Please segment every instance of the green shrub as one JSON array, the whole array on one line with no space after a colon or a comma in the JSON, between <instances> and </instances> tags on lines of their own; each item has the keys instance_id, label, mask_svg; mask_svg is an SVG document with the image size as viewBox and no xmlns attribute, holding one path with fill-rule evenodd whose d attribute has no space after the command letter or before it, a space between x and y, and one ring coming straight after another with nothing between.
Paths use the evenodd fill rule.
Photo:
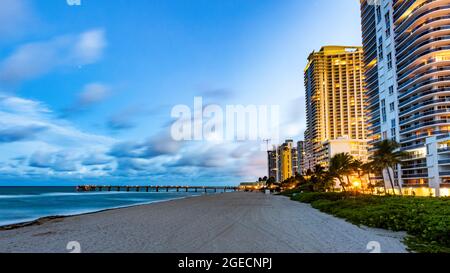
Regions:
<instances>
[{"instance_id":1,"label":"green shrub","mask_svg":"<svg viewBox=\"0 0 450 273\"><path fill-rule=\"evenodd\" d=\"M299 201L305 203L311 203L315 201L322 200L327 200L336 201L345 198L346 194L342 193L321 193L315 192L317 193L312 192L308 192L306 193L302 193L292 198L296 201Z\"/></svg>"},{"instance_id":2,"label":"green shrub","mask_svg":"<svg viewBox=\"0 0 450 273\"><path fill-rule=\"evenodd\" d=\"M293 200L311 204L315 208L323 212L345 219L353 224L386 229L397 231L406 231L410 236L404 240L410 249L419 252L450 252L450 199L446 198L391 197L369 196L363 195L353 196L340 193L304 193L294 197Z\"/></svg>"}]
</instances>

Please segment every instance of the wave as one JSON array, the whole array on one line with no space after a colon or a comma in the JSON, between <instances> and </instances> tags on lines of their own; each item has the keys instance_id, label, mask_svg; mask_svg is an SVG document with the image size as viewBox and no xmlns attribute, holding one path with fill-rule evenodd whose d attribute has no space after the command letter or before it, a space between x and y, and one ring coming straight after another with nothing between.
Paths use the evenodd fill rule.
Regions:
<instances>
[{"instance_id":1,"label":"wave","mask_svg":"<svg viewBox=\"0 0 450 273\"><path fill-rule=\"evenodd\" d=\"M126 208L151 204L158 203L166 202L183 199L193 197L197 197L202 195L199 194L186 195L188 196L166 198L158 200L143 200L135 201L135 203L124 205L115 206L95 207L88 207L77 209L66 209L68 210L61 209L61 212L54 214L41 214L37 213L32 216L25 218L21 218L14 220L0 220L0 226L12 225L16 225L24 223L33 222L43 218L52 217L68 217L81 215L101 212L111 210Z\"/></svg>"},{"instance_id":2,"label":"wave","mask_svg":"<svg viewBox=\"0 0 450 273\"><path fill-rule=\"evenodd\" d=\"M62 192L58 193L59 192L55 192L53 193L29 194L22 194L0 195L0 199L10 199L25 198L29 198L50 197L54 197L75 196L86 196L107 195L115 195L124 194L143 193L147 193L145 192L82 192L78 193L76 192L70 193L66 192L66 193ZM148 193L152 193L154 192L150 192Z\"/></svg>"}]
</instances>

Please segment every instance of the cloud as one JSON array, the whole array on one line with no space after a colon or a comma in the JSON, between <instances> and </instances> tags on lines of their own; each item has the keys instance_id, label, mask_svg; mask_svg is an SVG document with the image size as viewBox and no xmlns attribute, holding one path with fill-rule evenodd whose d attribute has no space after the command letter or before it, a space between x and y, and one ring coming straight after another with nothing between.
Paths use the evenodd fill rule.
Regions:
<instances>
[{"instance_id":1,"label":"cloud","mask_svg":"<svg viewBox=\"0 0 450 273\"><path fill-rule=\"evenodd\" d=\"M108 155L118 158L135 158L148 159L160 156L167 155L174 155L180 150L181 146L180 142L173 141L169 135L165 134L160 134L147 141L141 142L125 142L119 143L113 146Z\"/></svg>"},{"instance_id":2,"label":"cloud","mask_svg":"<svg viewBox=\"0 0 450 273\"><path fill-rule=\"evenodd\" d=\"M37 134L47 129L48 128L44 126L30 125L31 126L26 126L22 127L18 126L7 128L3 128L5 129L0 128L0 143L6 143L22 141L34 139ZM2 127L1 124L0 127Z\"/></svg>"},{"instance_id":3,"label":"cloud","mask_svg":"<svg viewBox=\"0 0 450 273\"><path fill-rule=\"evenodd\" d=\"M109 88L106 86L100 83L93 83L85 86L84 90L82 92L79 96L79 103L82 105L88 105L100 102L104 100L109 94Z\"/></svg>"},{"instance_id":4,"label":"cloud","mask_svg":"<svg viewBox=\"0 0 450 273\"><path fill-rule=\"evenodd\" d=\"M3 143L0 161L3 165L0 169L0 180L13 177L28 179L32 182L36 179L45 180L75 181L81 179L88 181L100 178L119 182L156 180L160 183L169 183L182 180L188 184L216 183L228 184L240 181L253 180L253 176L262 176L265 172L265 164L266 156L260 150L260 143L252 142L203 142L199 141L185 142L177 142L172 139L167 128L144 141L119 141L110 137L83 132L64 119L58 116L42 102L14 96L0 95L0 132L3 131L3 140L14 141ZM85 96L84 100L90 103L98 101L98 96ZM20 160L13 159L20 155Z\"/></svg>"},{"instance_id":5,"label":"cloud","mask_svg":"<svg viewBox=\"0 0 450 273\"><path fill-rule=\"evenodd\" d=\"M137 126L137 120L142 117L149 116L154 117L162 112L166 113L171 110L167 110L168 106L160 106L149 109L146 106L133 104L115 113L108 118L106 122L106 127L113 131L118 131L125 130L133 128Z\"/></svg>"},{"instance_id":6,"label":"cloud","mask_svg":"<svg viewBox=\"0 0 450 273\"><path fill-rule=\"evenodd\" d=\"M109 137L87 133L78 129L66 120L59 118L41 102L33 100L12 96L0 95L0 141L2 145L2 153L0 153L0 162L9 162L14 163L14 169L7 171L28 177L41 175L43 179L49 176L49 172L66 173L76 173L80 176L87 176L92 175L87 167L96 163L107 163L104 154L110 147L116 143L115 139ZM30 160L13 160L19 155ZM86 166L81 163L85 162Z\"/></svg>"},{"instance_id":7,"label":"cloud","mask_svg":"<svg viewBox=\"0 0 450 273\"><path fill-rule=\"evenodd\" d=\"M192 147L190 151L183 153L180 158L176 161L172 163L168 164L168 166L173 167L185 167L208 168L217 168L224 167L230 164L229 159L229 153L225 147L221 145L212 145L202 144L203 148L201 147Z\"/></svg>"},{"instance_id":8,"label":"cloud","mask_svg":"<svg viewBox=\"0 0 450 273\"><path fill-rule=\"evenodd\" d=\"M109 129L116 131L124 130L129 129L135 127L135 122L134 124L133 120L135 117L144 113L140 107L131 107L111 116L108 120L106 124Z\"/></svg>"},{"instance_id":9,"label":"cloud","mask_svg":"<svg viewBox=\"0 0 450 273\"><path fill-rule=\"evenodd\" d=\"M70 154L60 152L58 153L53 153L35 152L30 158L29 163L29 167L50 169L57 172L74 172L78 170L74 158L69 155Z\"/></svg>"},{"instance_id":10,"label":"cloud","mask_svg":"<svg viewBox=\"0 0 450 273\"><path fill-rule=\"evenodd\" d=\"M58 68L77 67L94 63L100 59L106 46L106 42L103 30L95 29L76 35L69 35L59 36L49 40L25 44L16 49L10 56L0 63L0 82L7 83L16 83L44 75Z\"/></svg>"},{"instance_id":11,"label":"cloud","mask_svg":"<svg viewBox=\"0 0 450 273\"><path fill-rule=\"evenodd\" d=\"M2 111L10 113L14 113L27 116L32 115L39 115L46 114L51 112L42 102L36 101L31 100L13 96L9 96L0 94L0 111Z\"/></svg>"},{"instance_id":12,"label":"cloud","mask_svg":"<svg viewBox=\"0 0 450 273\"><path fill-rule=\"evenodd\" d=\"M111 93L110 89L107 85L100 83L91 83L84 86L82 91L78 95L77 100L73 104L73 105L63 111L63 117L83 111L85 111L94 106L102 102L108 98Z\"/></svg>"},{"instance_id":13,"label":"cloud","mask_svg":"<svg viewBox=\"0 0 450 273\"><path fill-rule=\"evenodd\" d=\"M86 166L105 165L111 163L113 160L110 158L100 154L93 154L86 158L82 161L82 165Z\"/></svg>"},{"instance_id":14,"label":"cloud","mask_svg":"<svg viewBox=\"0 0 450 273\"><path fill-rule=\"evenodd\" d=\"M29 162L29 166L37 168L49 168L53 165L52 164L53 159L51 154L47 153L39 152L35 152L30 158Z\"/></svg>"},{"instance_id":15,"label":"cloud","mask_svg":"<svg viewBox=\"0 0 450 273\"><path fill-rule=\"evenodd\" d=\"M1 0L0 17L0 37L9 37L15 35L23 31L33 21L32 19L34 16L32 11L26 0Z\"/></svg>"}]
</instances>

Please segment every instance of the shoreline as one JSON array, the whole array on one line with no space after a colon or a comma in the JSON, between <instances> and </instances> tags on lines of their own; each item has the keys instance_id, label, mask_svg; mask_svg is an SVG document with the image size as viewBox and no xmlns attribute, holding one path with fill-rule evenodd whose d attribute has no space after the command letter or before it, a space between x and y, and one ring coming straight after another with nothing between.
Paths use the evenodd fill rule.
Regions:
<instances>
[{"instance_id":1,"label":"shoreline","mask_svg":"<svg viewBox=\"0 0 450 273\"><path fill-rule=\"evenodd\" d=\"M322 213L308 205L292 201L285 197L255 193L238 192L185 197L180 199L115 209L68 217L46 218L8 230L0 230L0 253L67 253L67 243L76 241L80 244L82 253L368 253L367 246L372 241L380 242L383 248L383 253L407 253L406 247L394 233L374 230L358 227L338 218Z\"/></svg>"},{"instance_id":2,"label":"shoreline","mask_svg":"<svg viewBox=\"0 0 450 273\"><path fill-rule=\"evenodd\" d=\"M6 231L20 229L26 227L34 226L38 226L46 223L51 221L64 219L78 216L91 215L111 211L129 208L144 206L161 203L191 198L195 198L200 197L205 195L196 195L173 198L163 200L159 200L128 205L114 207L96 210L65 215L51 215L47 216L39 217L33 220L25 221L9 224L4 225L0 225L0 231Z\"/></svg>"}]
</instances>

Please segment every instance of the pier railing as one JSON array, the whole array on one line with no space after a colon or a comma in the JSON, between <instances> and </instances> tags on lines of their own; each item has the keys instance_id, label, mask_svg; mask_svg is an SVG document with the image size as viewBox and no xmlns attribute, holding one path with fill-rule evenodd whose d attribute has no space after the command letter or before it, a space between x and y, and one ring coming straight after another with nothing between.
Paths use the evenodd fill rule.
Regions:
<instances>
[{"instance_id":1,"label":"pier railing","mask_svg":"<svg viewBox=\"0 0 450 273\"><path fill-rule=\"evenodd\" d=\"M81 186L77 186L76 189L79 192L98 192L105 191L112 192L110 191L122 192L120 191L129 192L168 192L172 191L181 192L222 192L239 191L239 187L225 187L203 186L102 186L86 185Z\"/></svg>"}]
</instances>

